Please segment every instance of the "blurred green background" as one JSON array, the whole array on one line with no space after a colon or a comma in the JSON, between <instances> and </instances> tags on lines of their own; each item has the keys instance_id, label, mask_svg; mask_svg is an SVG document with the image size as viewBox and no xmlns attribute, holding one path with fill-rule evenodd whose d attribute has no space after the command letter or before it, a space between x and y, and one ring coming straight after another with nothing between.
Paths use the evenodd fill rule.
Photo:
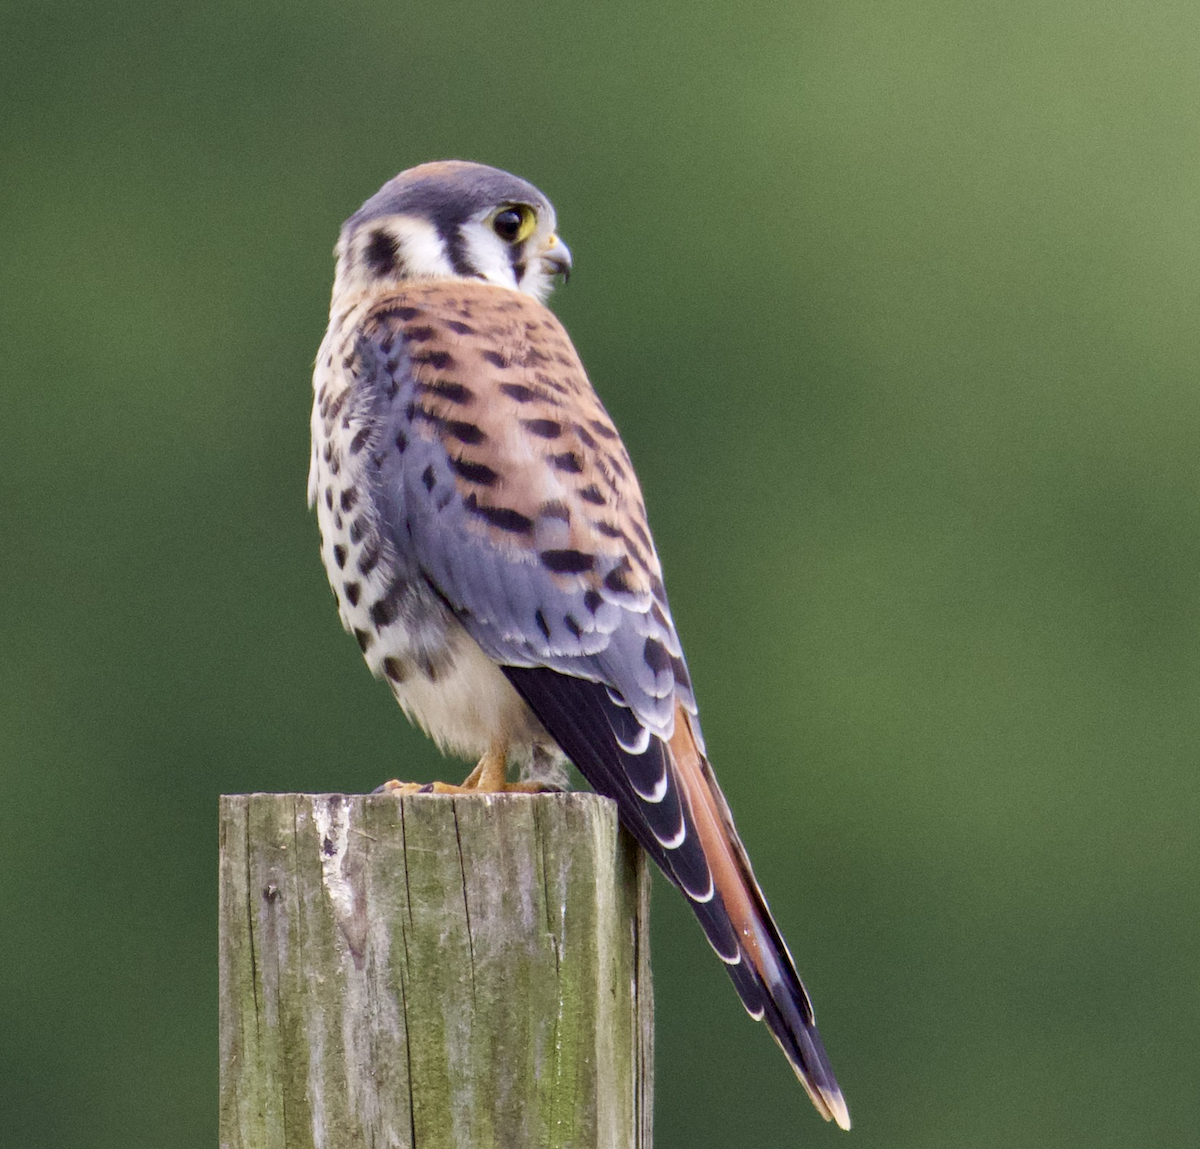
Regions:
<instances>
[{"instance_id":1,"label":"blurred green background","mask_svg":"<svg viewBox=\"0 0 1200 1149\"><path fill-rule=\"evenodd\" d=\"M1193 2L980 4L952 0L418 5L382 0L174 3L13 0L0 6L0 427L0 1143L17 1147L211 1147L216 1141L216 796L225 790L367 790L387 776L456 774L404 720L339 627L304 500L311 360L323 332L339 222L395 171L435 157L477 158L529 177L555 201L577 274L554 301L638 464L716 762L761 877L810 987L856 1126L849 1139L819 1121L763 1027L750 1024L682 902L659 886L653 938L659 1007L657 1133L660 1146L1159 1146L1200 1144L1200 721L1200 290L1200 11Z\"/></svg>"}]
</instances>

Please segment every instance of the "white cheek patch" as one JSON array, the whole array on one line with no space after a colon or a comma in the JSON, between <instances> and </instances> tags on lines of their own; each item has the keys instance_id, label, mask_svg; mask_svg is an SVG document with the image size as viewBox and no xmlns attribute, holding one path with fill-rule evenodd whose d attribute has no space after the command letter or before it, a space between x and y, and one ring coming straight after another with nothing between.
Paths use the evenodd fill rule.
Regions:
<instances>
[{"instance_id":1,"label":"white cheek patch","mask_svg":"<svg viewBox=\"0 0 1200 1149\"><path fill-rule=\"evenodd\" d=\"M509 254L509 248L486 224L476 221L471 221L462 226L461 231L466 261L474 271L487 282L511 288L518 287Z\"/></svg>"},{"instance_id":2,"label":"white cheek patch","mask_svg":"<svg viewBox=\"0 0 1200 1149\"><path fill-rule=\"evenodd\" d=\"M415 217L399 216L388 221L388 232L399 241L398 259L403 268L403 278L445 278L454 276L455 272L448 258L443 240L431 222Z\"/></svg>"}]
</instances>

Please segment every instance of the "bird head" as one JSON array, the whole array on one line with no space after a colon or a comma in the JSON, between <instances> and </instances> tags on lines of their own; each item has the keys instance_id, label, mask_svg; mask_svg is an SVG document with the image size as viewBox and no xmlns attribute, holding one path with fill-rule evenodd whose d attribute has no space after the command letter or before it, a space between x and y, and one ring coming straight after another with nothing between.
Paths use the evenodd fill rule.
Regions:
<instances>
[{"instance_id":1,"label":"bird head","mask_svg":"<svg viewBox=\"0 0 1200 1149\"><path fill-rule=\"evenodd\" d=\"M336 250L335 300L344 293L412 280L454 280L482 281L517 290L544 301L559 274L566 278L571 268L571 253L555 233L556 218L553 206L536 187L508 173L485 165L460 161L440 161L406 170L388 182L344 223Z\"/></svg>"}]
</instances>

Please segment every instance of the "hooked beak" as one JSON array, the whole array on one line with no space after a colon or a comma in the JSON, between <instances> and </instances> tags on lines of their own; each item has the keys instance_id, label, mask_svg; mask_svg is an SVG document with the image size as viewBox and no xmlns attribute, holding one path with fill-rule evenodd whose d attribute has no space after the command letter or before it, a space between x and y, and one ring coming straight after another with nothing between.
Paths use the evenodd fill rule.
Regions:
<instances>
[{"instance_id":1,"label":"hooked beak","mask_svg":"<svg viewBox=\"0 0 1200 1149\"><path fill-rule=\"evenodd\" d=\"M547 246L540 257L550 274L562 274L564 284L568 282L572 264L572 258L569 249L557 236L552 234L547 242Z\"/></svg>"}]
</instances>

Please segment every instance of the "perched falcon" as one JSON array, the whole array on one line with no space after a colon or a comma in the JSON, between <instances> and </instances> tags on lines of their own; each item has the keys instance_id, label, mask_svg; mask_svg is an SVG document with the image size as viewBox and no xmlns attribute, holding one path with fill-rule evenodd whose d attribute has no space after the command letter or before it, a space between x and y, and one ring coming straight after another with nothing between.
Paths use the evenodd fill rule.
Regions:
<instances>
[{"instance_id":1,"label":"perched falcon","mask_svg":"<svg viewBox=\"0 0 1200 1149\"><path fill-rule=\"evenodd\" d=\"M531 789L561 782L565 755L598 792L615 800L624 824L686 897L752 1017L765 1020L821 1115L849 1129L849 1115L815 1027L812 1006L763 897L705 753L690 682L631 460L560 322L541 302L572 264L549 201L529 183L496 169L462 161L417 166L390 181L344 224L338 243L330 322L315 368L309 500L318 510L324 561L344 625L356 638L373 673L387 681L401 706L443 749L479 761L462 787L435 786L449 792ZM521 766L523 782L506 781L510 761Z\"/></svg>"}]
</instances>

